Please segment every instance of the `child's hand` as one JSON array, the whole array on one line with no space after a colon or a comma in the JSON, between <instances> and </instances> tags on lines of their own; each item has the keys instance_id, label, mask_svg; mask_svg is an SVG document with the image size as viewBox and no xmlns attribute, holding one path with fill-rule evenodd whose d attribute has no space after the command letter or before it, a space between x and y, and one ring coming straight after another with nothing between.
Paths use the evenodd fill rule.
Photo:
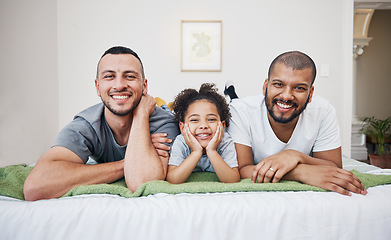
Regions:
<instances>
[{"instance_id":1,"label":"child's hand","mask_svg":"<svg viewBox=\"0 0 391 240\"><path fill-rule=\"evenodd\" d=\"M200 151L202 152L203 150L202 146L200 144L197 140L192 134L189 127L189 124L185 123L184 126L183 131L183 135L186 143L190 148L193 152Z\"/></svg>"},{"instance_id":2,"label":"child's hand","mask_svg":"<svg viewBox=\"0 0 391 240\"><path fill-rule=\"evenodd\" d=\"M211 151L216 150L219 144L221 143L224 131L224 127L222 123L220 122L219 122L217 127L215 135L213 137L206 148L206 151Z\"/></svg>"}]
</instances>

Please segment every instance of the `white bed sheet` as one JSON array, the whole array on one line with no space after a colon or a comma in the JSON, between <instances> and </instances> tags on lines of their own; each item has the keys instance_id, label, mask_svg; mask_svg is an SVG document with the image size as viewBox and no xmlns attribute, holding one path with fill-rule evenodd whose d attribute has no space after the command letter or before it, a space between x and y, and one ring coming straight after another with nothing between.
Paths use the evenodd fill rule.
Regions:
<instances>
[{"instance_id":1,"label":"white bed sheet","mask_svg":"<svg viewBox=\"0 0 391 240\"><path fill-rule=\"evenodd\" d=\"M130 198L102 194L86 195L57 199L28 202L0 196L0 239L168 239L172 240L177 239L391 239L391 184L369 188L366 196L354 194L350 197L331 192L266 192L187 194L158 194L146 197ZM369 167L368 171L380 171ZM355 164L362 165L358 162L351 162Z\"/></svg>"}]
</instances>

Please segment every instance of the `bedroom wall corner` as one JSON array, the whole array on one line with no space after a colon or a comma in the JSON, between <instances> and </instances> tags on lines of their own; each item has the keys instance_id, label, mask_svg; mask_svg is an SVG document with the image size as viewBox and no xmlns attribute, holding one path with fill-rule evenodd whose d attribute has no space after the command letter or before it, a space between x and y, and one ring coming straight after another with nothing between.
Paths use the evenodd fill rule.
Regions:
<instances>
[{"instance_id":1,"label":"bedroom wall corner","mask_svg":"<svg viewBox=\"0 0 391 240\"><path fill-rule=\"evenodd\" d=\"M353 111L353 28L354 6L354 0L346 0L344 3L344 7L345 13L343 16L344 27L343 36L343 40L344 52L343 56L344 72L344 80L342 85L343 89L343 116L342 127L343 131L341 131L342 147L342 154L347 157L351 158L351 138Z\"/></svg>"}]
</instances>

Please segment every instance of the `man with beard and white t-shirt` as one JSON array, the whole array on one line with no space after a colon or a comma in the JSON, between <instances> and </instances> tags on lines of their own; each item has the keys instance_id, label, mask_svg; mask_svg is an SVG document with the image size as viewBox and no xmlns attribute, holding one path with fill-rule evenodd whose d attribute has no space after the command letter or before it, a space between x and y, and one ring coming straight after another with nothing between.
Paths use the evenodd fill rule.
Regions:
<instances>
[{"instance_id":1,"label":"man with beard and white t-shirt","mask_svg":"<svg viewBox=\"0 0 391 240\"><path fill-rule=\"evenodd\" d=\"M365 195L367 192L359 179L352 173L342 168L341 144L338 125L335 110L329 102L319 96L313 96L314 88L313 84L316 74L316 68L312 59L302 52L294 51L284 53L275 58L269 68L268 76L263 85L263 95L252 96L241 99L233 99L230 105L232 117L228 131L235 143L241 178L251 178L253 182L266 183L271 182L275 183L281 179L298 181L325 189L334 191L349 196L353 192Z\"/></svg>"}]
</instances>

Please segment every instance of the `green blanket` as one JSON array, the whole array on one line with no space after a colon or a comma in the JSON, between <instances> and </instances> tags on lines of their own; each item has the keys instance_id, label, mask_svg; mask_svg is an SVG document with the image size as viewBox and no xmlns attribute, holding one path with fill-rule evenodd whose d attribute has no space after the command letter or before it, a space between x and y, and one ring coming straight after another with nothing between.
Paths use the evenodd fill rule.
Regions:
<instances>
[{"instance_id":1,"label":"green blanket","mask_svg":"<svg viewBox=\"0 0 391 240\"><path fill-rule=\"evenodd\" d=\"M220 183L217 178L216 174L208 172L201 172L192 174L185 184L171 184L165 181L151 181L144 184L133 193L127 188L124 179L108 184L84 185L73 188L62 197L86 194L113 194L128 198L134 197L147 196L152 194L161 193L175 194L180 193L240 192L259 191L326 191L323 189L293 181L282 181L279 183L272 183L254 184L250 182L250 179L244 179L237 183ZM9 167L0 168L0 195L7 196L23 200L24 199L23 190L23 185L26 178L33 168L25 165L14 165ZM361 173L355 170L351 170L363 183L366 189L378 185L391 184L391 175L377 175Z\"/></svg>"}]
</instances>

